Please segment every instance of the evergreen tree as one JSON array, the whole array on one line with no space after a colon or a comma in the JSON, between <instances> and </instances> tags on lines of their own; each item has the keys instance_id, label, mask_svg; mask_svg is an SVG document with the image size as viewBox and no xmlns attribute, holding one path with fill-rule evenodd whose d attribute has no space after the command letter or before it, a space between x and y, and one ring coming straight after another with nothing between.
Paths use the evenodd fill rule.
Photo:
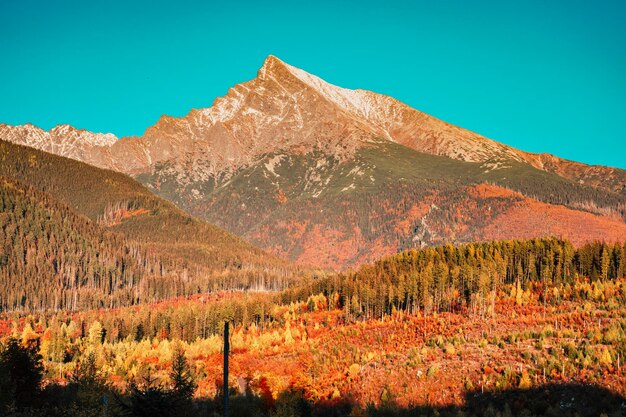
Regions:
<instances>
[{"instance_id":1,"label":"evergreen tree","mask_svg":"<svg viewBox=\"0 0 626 417\"><path fill-rule=\"evenodd\" d=\"M38 341L29 340L27 345L23 345L16 338L10 338L0 352L0 373L3 377L0 381L0 406L6 406L9 402L13 401L16 407L23 407L32 406L36 401L40 393L40 388L43 372L42 356L39 353L39 346Z\"/></svg>"},{"instance_id":2,"label":"evergreen tree","mask_svg":"<svg viewBox=\"0 0 626 417\"><path fill-rule=\"evenodd\" d=\"M173 353L171 370L170 372L171 388L174 395L184 402L191 400L197 386L189 367L188 363L186 359L184 349L179 343L175 348Z\"/></svg>"}]
</instances>

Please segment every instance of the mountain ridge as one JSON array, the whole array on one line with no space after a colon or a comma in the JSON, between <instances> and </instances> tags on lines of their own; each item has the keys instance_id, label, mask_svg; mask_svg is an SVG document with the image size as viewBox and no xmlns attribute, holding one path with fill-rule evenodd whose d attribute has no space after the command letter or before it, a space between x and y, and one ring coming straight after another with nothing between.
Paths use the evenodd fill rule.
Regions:
<instances>
[{"instance_id":1,"label":"mountain ridge","mask_svg":"<svg viewBox=\"0 0 626 417\"><path fill-rule=\"evenodd\" d=\"M131 175L155 193L171 201L194 216L203 218L273 253L302 263L324 258L318 265L342 269L401 249L448 242L459 243L481 239L544 236L545 232L531 218L546 216L553 224L546 229L579 243L621 233L626 216L626 171L617 168L590 166L549 155L524 152L440 120L389 97L368 91L343 89L269 55L254 79L234 86L224 96L216 98L211 107L191 110L183 117L163 116L139 137L125 137L102 147L83 140L75 149L56 146L53 141L28 141L6 125L0 125L0 137L68 156L86 163ZM520 198L500 191L497 199L473 191L483 183L521 193L531 211L516 209ZM521 229L509 228L504 217L472 214L471 210L492 209L493 202L501 213L510 213ZM584 218L595 225L589 234L580 228ZM525 223L537 225L535 229L523 228ZM421 206L427 200L432 207ZM587 217L585 211L598 216Z\"/></svg>"},{"instance_id":2,"label":"mountain ridge","mask_svg":"<svg viewBox=\"0 0 626 417\"><path fill-rule=\"evenodd\" d=\"M285 113L280 121L274 109L257 108L260 101L255 88L265 91L269 86L297 98L289 103L296 113L289 127L298 132L298 141L288 137L284 142L285 146L325 147L321 139L329 140L328 149L336 145L333 135L339 132L341 137L366 142L375 138L384 138L422 152L475 162L501 158L525 161L536 168L556 173L574 181L580 181L622 193L626 187L626 171L617 168L578 163L548 154L536 154L516 149L447 123L417 110L391 97L361 89L351 90L336 86L270 55L266 58L255 79L233 86L226 95L215 99L211 107L191 110L183 117L161 116L155 124L147 128L142 136L128 136L117 139L111 134L96 134L80 129L64 134L79 150L60 148L55 130L71 130L68 125L60 125L50 130L50 135L56 137L49 144L27 139L42 132L23 132L28 125L13 127L0 123L0 137L13 142L23 144L83 161L99 167L112 169L134 175L146 171L156 163L182 158L186 153L199 154L208 159L209 165L205 170L212 174L246 165L267 152L267 145L274 145L273 151L279 150L275 144L285 137L270 128L273 123L285 123ZM311 132L302 131L305 124L298 106L298 97L303 91L314 96L318 96L332 104L331 110L343 112L355 125L325 126L329 133L310 141ZM214 143L213 161L194 142L208 141L209 146ZM348 157L356 145L345 139L338 144L345 146ZM76 136L85 138L94 149L89 150L75 140ZM269 130L265 136L276 134L277 138L273 144L262 137L262 129ZM612 177L609 185L598 179L599 175ZM270 115L258 120L253 120L261 113ZM231 120L239 113L242 123ZM175 146L183 146L183 151L176 153ZM170 143L163 143L166 137Z\"/></svg>"}]
</instances>

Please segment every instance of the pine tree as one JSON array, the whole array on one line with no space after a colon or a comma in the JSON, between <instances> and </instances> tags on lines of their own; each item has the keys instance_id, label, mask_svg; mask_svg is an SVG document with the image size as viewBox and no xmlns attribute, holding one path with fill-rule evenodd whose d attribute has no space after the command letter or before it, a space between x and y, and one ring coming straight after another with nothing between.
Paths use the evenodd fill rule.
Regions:
<instances>
[{"instance_id":1,"label":"pine tree","mask_svg":"<svg viewBox=\"0 0 626 417\"><path fill-rule=\"evenodd\" d=\"M608 249L604 244L603 247L601 255L601 276L603 281L607 280L610 262L610 259Z\"/></svg>"},{"instance_id":2,"label":"pine tree","mask_svg":"<svg viewBox=\"0 0 626 417\"><path fill-rule=\"evenodd\" d=\"M188 401L192 398L197 386L186 359L184 350L179 343L175 348L173 353L171 370L169 376L170 376L172 391L174 395L183 401Z\"/></svg>"}]
</instances>

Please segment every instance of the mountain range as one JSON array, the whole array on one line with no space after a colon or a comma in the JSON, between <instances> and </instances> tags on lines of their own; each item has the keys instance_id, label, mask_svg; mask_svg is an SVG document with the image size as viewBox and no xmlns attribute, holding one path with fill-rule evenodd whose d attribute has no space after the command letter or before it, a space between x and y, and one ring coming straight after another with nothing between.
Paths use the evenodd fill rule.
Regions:
<instances>
[{"instance_id":1,"label":"mountain range","mask_svg":"<svg viewBox=\"0 0 626 417\"><path fill-rule=\"evenodd\" d=\"M118 138L111 134L94 133L61 124L47 132L29 124L21 126L0 125L0 139L40 150L131 176L148 190L170 201L191 215L212 223L275 255L303 264L338 269L351 267L408 248L435 244L500 239L525 238L554 235L572 240L576 245L591 240L617 240L626 238L626 171L616 168L586 165L549 155L524 152L432 117L392 98L369 91L344 89L330 84L271 55L264 62L255 79L235 86L206 109L194 109L182 118L163 116L141 136ZM128 200L111 198L106 200L111 208ZM86 214L104 216L104 207Z\"/></svg>"}]
</instances>

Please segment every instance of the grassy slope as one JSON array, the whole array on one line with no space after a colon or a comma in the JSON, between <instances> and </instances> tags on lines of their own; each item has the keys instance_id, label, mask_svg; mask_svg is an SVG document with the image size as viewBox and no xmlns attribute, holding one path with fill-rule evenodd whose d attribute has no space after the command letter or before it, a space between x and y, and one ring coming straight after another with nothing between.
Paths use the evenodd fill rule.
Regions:
<instances>
[{"instance_id":1,"label":"grassy slope","mask_svg":"<svg viewBox=\"0 0 626 417\"><path fill-rule=\"evenodd\" d=\"M153 175L142 175L138 179L152 188L159 194L173 201L193 214L205 217L239 234L245 234L251 226L260 220L281 217L280 212L293 208L279 203L278 192L282 191L290 202L301 203L312 198L320 199L347 198L353 194L374 194L384 192L390 187L408 186L415 190L446 189L489 182L508 188L550 204L560 204L579 210L584 203L591 202L594 206L611 210L617 215L626 215L622 209L626 202L626 196L597 189L572 182L557 175L536 169L527 164L511 161L501 162L495 170L492 164L471 163L421 153L394 143L382 142L359 150L353 160L341 162L320 153L284 156L271 172L266 168L270 161L279 155L268 155L253 166L240 170L227 182L216 187L214 178L178 189L173 178L158 171ZM189 195L192 188L200 191L201 198L195 200L184 199L183 195ZM245 208L261 208L260 212L246 213ZM242 213L239 207L242 203L246 206ZM354 170L359 170L361 174L355 175ZM279 212L273 211L283 206Z\"/></svg>"}]
</instances>

